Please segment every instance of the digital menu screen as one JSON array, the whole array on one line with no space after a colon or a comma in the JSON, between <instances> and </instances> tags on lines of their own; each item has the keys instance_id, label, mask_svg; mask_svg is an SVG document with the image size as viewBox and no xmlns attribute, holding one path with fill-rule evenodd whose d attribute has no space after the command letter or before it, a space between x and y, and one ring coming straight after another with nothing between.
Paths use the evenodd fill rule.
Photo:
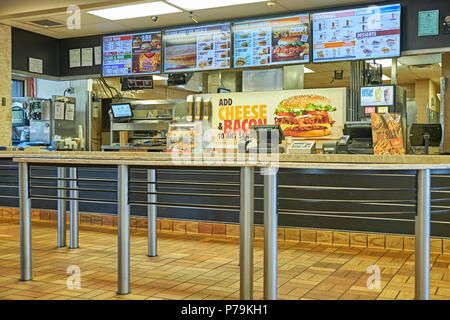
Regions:
<instances>
[{"instance_id":1,"label":"digital menu screen","mask_svg":"<svg viewBox=\"0 0 450 320\"><path fill-rule=\"evenodd\" d=\"M390 85L391 86L381 86L365 87L361 87L360 92L360 103L362 107L369 106L389 106L394 105L394 86Z\"/></svg>"},{"instance_id":2,"label":"digital menu screen","mask_svg":"<svg viewBox=\"0 0 450 320\"><path fill-rule=\"evenodd\" d=\"M250 67L281 64L300 63L307 63L310 61L309 44L309 25L310 19L308 14L287 17L283 17L266 20L256 20L241 22L234 24L234 67Z\"/></svg>"},{"instance_id":3,"label":"digital menu screen","mask_svg":"<svg viewBox=\"0 0 450 320\"><path fill-rule=\"evenodd\" d=\"M352 60L382 58L386 58L400 56L400 18L401 8L400 4L382 6L373 6L365 8L331 12L312 14L313 30L313 62L321 62L343 60Z\"/></svg>"},{"instance_id":4,"label":"digital menu screen","mask_svg":"<svg viewBox=\"0 0 450 320\"><path fill-rule=\"evenodd\" d=\"M164 43L164 72L171 73L175 72L198 71L216 69L225 69L230 68L231 34L231 23L220 24L203 26L189 27L178 29L165 30L163 39Z\"/></svg>"},{"instance_id":5,"label":"digital menu screen","mask_svg":"<svg viewBox=\"0 0 450 320\"><path fill-rule=\"evenodd\" d=\"M103 38L103 54L102 73L104 77L115 76L144 75L161 73L161 32L154 33L144 33L113 36L107 36Z\"/></svg>"}]
</instances>

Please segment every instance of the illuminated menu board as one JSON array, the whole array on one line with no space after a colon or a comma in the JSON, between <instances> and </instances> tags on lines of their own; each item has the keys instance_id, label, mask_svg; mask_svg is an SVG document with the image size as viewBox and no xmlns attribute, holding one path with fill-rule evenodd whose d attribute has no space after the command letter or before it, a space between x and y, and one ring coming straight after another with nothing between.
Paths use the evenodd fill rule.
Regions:
<instances>
[{"instance_id":1,"label":"illuminated menu board","mask_svg":"<svg viewBox=\"0 0 450 320\"><path fill-rule=\"evenodd\" d=\"M309 25L310 19L308 14L300 15L263 20L254 20L241 22L234 24L234 67L251 67L281 64L300 63L307 63L310 61L309 40Z\"/></svg>"},{"instance_id":2,"label":"illuminated menu board","mask_svg":"<svg viewBox=\"0 0 450 320\"><path fill-rule=\"evenodd\" d=\"M104 77L113 76L120 76L141 75L156 74L161 72L161 32L154 33L144 33L115 36L107 36L103 38L103 52L102 73Z\"/></svg>"},{"instance_id":3,"label":"illuminated menu board","mask_svg":"<svg viewBox=\"0 0 450 320\"><path fill-rule=\"evenodd\" d=\"M164 72L170 73L177 72L190 71L188 72L216 69L225 69L230 68L231 34L231 23L223 23L214 25L190 27L178 29L165 30L163 39L164 43Z\"/></svg>"},{"instance_id":4,"label":"illuminated menu board","mask_svg":"<svg viewBox=\"0 0 450 320\"><path fill-rule=\"evenodd\" d=\"M343 60L351 60L395 57L400 55L400 16L401 8L400 4L382 6L373 6L365 8L331 12L312 14L313 30L313 62L321 62Z\"/></svg>"}]
</instances>

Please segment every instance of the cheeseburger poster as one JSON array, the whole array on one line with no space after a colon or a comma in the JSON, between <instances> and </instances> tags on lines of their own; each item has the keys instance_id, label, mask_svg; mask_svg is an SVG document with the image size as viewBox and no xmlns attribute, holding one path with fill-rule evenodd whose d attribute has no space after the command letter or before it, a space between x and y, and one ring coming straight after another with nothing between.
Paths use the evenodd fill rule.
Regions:
<instances>
[{"instance_id":1,"label":"cheeseburger poster","mask_svg":"<svg viewBox=\"0 0 450 320\"><path fill-rule=\"evenodd\" d=\"M247 135L253 125L280 124L285 136L297 140L337 140L343 135L343 124L345 120L345 111L347 92L347 88L331 88L329 89L312 89L296 90L215 94L208 94L200 95L204 98L210 98L212 102L212 128L215 134L212 142L236 143Z\"/></svg>"}]
</instances>

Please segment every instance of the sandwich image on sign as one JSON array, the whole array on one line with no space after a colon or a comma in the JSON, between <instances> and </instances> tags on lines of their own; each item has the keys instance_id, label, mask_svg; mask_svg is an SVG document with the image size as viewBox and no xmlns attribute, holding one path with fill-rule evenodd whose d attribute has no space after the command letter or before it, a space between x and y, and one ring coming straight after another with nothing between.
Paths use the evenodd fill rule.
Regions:
<instances>
[{"instance_id":1,"label":"sandwich image on sign","mask_svg":"<svg viewBox=\"0 0 450 320\"><path fill-rule=\"evenodd\" d=\"M299 57L305 55L303 54L308 54L309 50L309 45L301 40L301 38L297 36L286 36L279 39L278 42L273 51L273 55L280 58L291 57Z\"/></svg>"},{"instance_id":2,"label":"sandwich image on sign","mask_svg":"<svg viewBox=\"0 0 450 320\"><path fill-rule=\"evenodd\" d=\"M275 111L275 124L279 124L285 136L298 137L322 137L330 135L332 132L332 128L335 122L328 113L336 111L336 108L331 105L331 101L326 97L318 95L297 95L285 99L281 101Z\"/></svg>"}]
</instances>

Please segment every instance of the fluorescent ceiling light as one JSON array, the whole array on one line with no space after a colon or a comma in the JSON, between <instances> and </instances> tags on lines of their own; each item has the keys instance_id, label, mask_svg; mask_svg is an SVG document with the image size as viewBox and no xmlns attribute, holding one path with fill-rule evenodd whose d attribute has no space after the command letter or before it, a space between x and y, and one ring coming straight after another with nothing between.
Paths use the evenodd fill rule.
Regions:
<instances>
[{"instance_id":1,"label":"fluorescent ceiling light","mask_svg":"<svg viewBox=\"0 0 450 320\"><path fill-rule=\"evenodd\" d=\"M105 19L112 20L118 20L161 15L173 13L182 12L181 10L161 1L138 4L121 6L110 8L88 11L88 13L98 16Z\"/></svg>"},{"instance_id":2,"label":"fluorescent ceiling light","mask_svg":"<svg viewBox=\"0 0 450 320\"><path fill-rule=\"evenodd\" d=\"M391 80L391 78L383 74L382 76L382 80L384 81Z\"/></svg>"},{"instance_id":3,"label":"fluorescent ceiling light","mask_svg":"<svg viewBox=\"0 0 450 320\"><path fill-rule=\"evenodd\" d=\"M167 0L167 2L184 9L190 11L205 9L221 7L236 5L250 4L251 3L265 2L268 0Z\"/></svg>"},{"instance_id":4,"label":"fluorescent ceiling light","mask_svg":"<svg viewBox=\"0 0 450 320\"><path fill-rule=\"evenodd\" d=\"M168 76L162 75L153 75L153 80L157 81L159 80L164 80L162 81L167 80L168 80Z\"/></svg>"},{"instance_id":5,"label":"fluorescent ceiling light","mask_svg":"<svg viewBox=\"0 0 450 320\"><path fill-rule=\"evenodd\" d=\"M313 73L316 72L306 67L304 67L304 73Z\"/></svg>"}]
</instances>

